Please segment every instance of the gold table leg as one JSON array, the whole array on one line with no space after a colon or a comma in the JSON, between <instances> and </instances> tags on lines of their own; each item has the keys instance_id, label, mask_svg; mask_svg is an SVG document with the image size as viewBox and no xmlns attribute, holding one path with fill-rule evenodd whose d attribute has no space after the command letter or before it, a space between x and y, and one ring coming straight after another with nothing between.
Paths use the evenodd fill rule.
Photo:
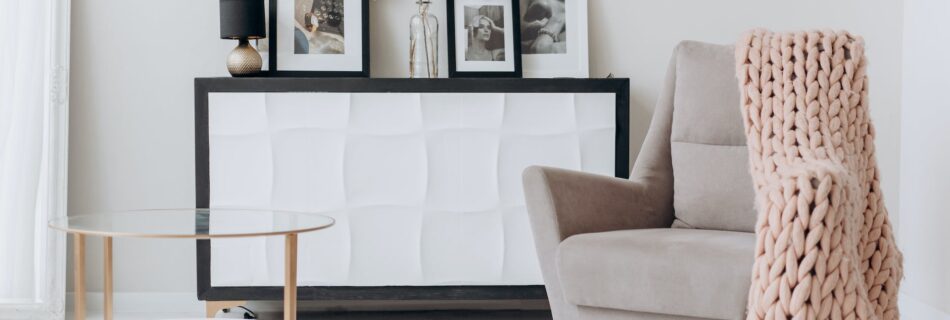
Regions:
<instances>
[{"instance_id":1,"label":"gold table leg","mask_svg":"<svg viewBox=\"0 0 950 320\"><path fill-rule=\"evenodd\" d=\"M84 320L86 312L85 307L86 300L85 295L85 280L84 276L85 260L85 237L83 234L75 233L73 234L74 242L74 310L74 319L79 320Z\"/></svg>"},{"instance_id":2,"label":"gold table leg","mask_svg":"<svg viewBox=\"0 0 950 320\"><path fill-rule=\"evenodd\" d=\"M296 320L297 302L297 286L296 282L297 262L297 234L291 234L285 235L285 252L284 271L285 275L284 296L284 320Z\"/></svg>"},{"instance_id":3,"label":"gold table leg","mask_svg":"<svg viewBox=\"0 0 950 320\"><path fill-rule=\"evenodd\" d=\"M103 248L104 262L103 260L104 270L104 284L103 288L104 296L104 307L103 312L104 316L104 320L113 320L113 286L112 241L112 237L104 237Z\"/></svg>"}]
</instances>

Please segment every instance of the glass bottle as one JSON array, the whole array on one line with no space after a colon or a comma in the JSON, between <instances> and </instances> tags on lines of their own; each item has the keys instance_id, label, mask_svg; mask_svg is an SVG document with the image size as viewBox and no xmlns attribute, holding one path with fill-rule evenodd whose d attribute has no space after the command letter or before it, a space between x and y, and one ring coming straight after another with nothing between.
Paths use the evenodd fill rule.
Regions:
<instances>
[{"instance_id":1,"label":"glass bottle","mask_svg":"<svg viewBox=\"0 0 950 320\"><path fill-rule=\"evenodd\" d=\"M413 16L410 21L410 78L438 78L438 22L435 16L429 14L429 8L432 0L417 0L418 8L418 13Z\"/></svg>"}]
</instances>

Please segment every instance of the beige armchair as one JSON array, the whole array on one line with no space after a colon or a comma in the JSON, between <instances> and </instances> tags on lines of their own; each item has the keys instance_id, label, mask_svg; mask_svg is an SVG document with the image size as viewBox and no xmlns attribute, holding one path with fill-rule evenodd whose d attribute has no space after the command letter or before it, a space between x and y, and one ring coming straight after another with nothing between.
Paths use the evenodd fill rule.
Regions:
<instances>
[{"instance_id":1,"label":"beige armchair","mask_svg":"<svg viewBox=\"0 0 950 320\"><path fill-rule=\"evenodd\" d=\"M555 319L744 319L754 257L756 213L735 73L733 47L683 41L676 49L670 64L664 90L658 100L651 126L629 180L543 167L530 167L524 173L524 187L536 244L547 291Z\"/></svg>"}]
</instances>

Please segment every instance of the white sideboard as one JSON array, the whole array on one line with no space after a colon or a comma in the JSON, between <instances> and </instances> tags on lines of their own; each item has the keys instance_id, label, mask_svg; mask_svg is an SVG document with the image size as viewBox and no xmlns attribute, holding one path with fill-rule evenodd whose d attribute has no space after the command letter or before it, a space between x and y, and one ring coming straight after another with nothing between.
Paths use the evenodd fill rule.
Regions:
<instances>
[{"instance_id":1,"label":"white sideboard","mask_svg":"<svg viewBox=\"0 0 950 320\"><path fill-rule=\"evenodd\" d=\"M300 235L298 281L302 294L307 287L375 287L462 288L484 286L536 286L543 285L526 212L520 174L529 165L545 165L608 175L625 175L627 147L626 116L626 80L615 80L593 85L582 80L444 80L440 81L353 79L350 87L326 84L334 79L197 79L196 84L196 128L198 205L222 208L261 208L320 213L337 219L336 225L324 231ZM282 286L282 238L215 239L203 251L199 243L199 283L199 290ZM313 88L297 88L290 84L313 81ZM272 223L265 218L238 223L257 224ZM228 224L212 224L212 228L229 228ZM578 83L576 88L558 83ZM487 87L468 87L481 82ZM498 81L511 84L500 88ZM255 80L267 85L253 86Z\"/></svg>"}]
</instances>

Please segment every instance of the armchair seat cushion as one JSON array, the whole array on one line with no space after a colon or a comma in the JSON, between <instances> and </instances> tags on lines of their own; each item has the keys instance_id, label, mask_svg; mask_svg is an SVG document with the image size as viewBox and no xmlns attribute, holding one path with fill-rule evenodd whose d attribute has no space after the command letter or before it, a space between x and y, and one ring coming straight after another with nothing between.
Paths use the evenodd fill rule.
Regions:
<instances>
[{"instance_id":1,"label":"armchair seat cushion","mask_svg":"<svg viewBox=\"0 0 950 320\"><path fill-rule=\"evenodd\" d=\"M567 238L558 247L557 266L567 302L584 306L716 319L744 319L754 257L755 237L754 233L692 229L640 229L581 234Z\"/></svg>"}]
</instances>

